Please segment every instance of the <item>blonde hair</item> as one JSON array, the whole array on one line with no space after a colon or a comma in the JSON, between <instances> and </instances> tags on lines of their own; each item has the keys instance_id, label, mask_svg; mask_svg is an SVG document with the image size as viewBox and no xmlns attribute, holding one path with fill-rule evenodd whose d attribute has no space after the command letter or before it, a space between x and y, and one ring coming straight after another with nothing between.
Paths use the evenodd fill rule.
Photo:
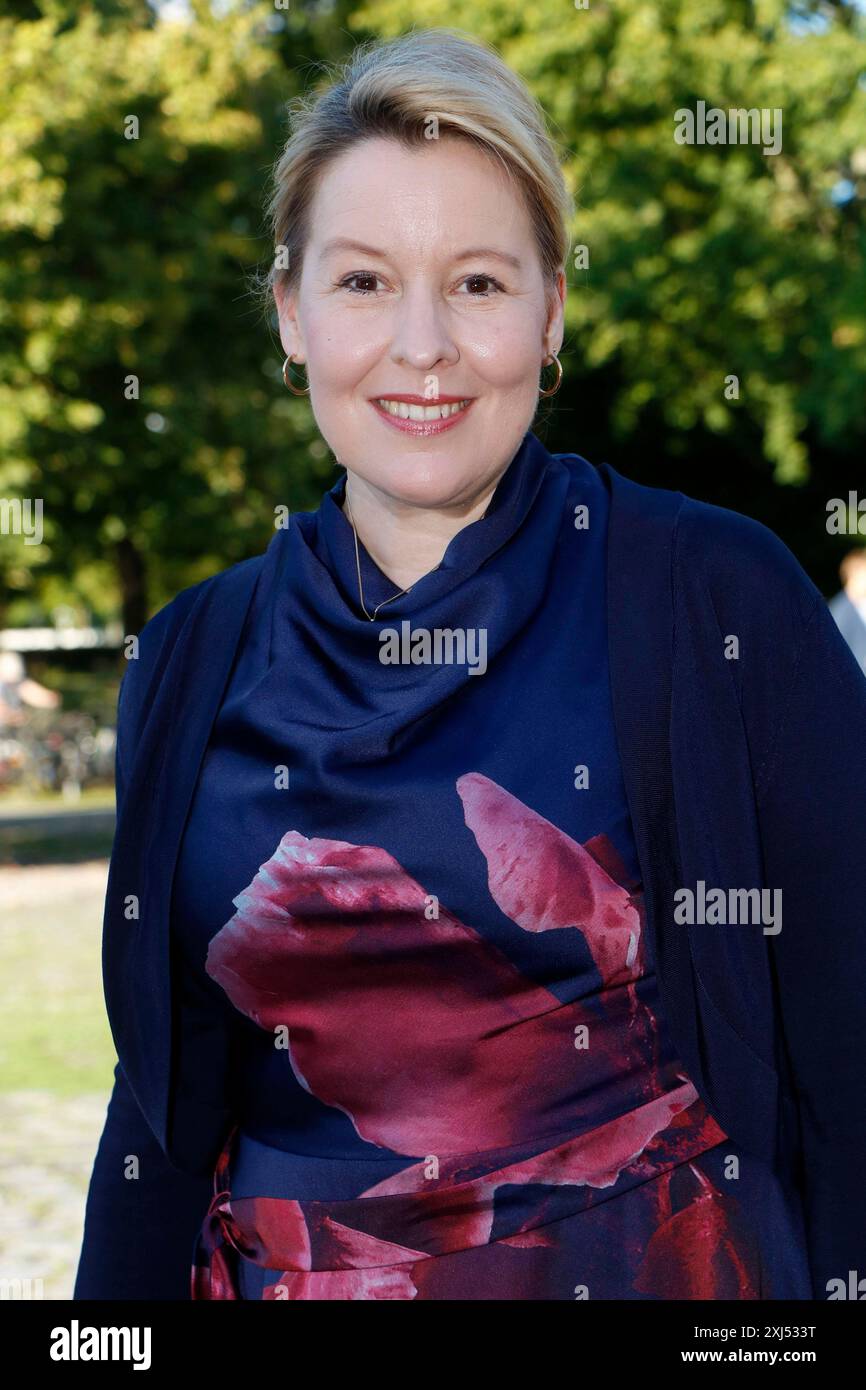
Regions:
<instances>
[{"instance_id":1,"label":"blonde hair","mask_svg":"<svg viewBox=\"0 0 866 1390\"><path fill-rule=\"evenodd\" d=\"M370 40L355 47L347 62L331 72L334 80L324 92L307 94L287 103L291 134L275 166L266 212L275 248L286 248L287 268L275 264L259 282L266 300L279 279L287 289L297 290L309 230L309 217L318 182L328 165L351 146L372 137L390 137L411 148L425 144L434 119L440 135L461 137L499 161L523 194L531 220L545 282L551 287L569 252L569 226L575 210L541 106L524 83L493 50L455 29L412 30L390 41Z\"/></svg>"}]
</instances>

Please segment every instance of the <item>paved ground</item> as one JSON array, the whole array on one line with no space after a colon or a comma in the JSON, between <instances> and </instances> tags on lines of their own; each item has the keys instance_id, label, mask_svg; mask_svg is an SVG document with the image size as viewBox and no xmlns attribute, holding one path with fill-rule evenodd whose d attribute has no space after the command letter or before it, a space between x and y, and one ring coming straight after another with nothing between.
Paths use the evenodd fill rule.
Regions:
<instances>
[{"instance_id":1,"label":"paved ground","mask_svg":"<svg viewBox=\"0 0 866 1390\"><path fill-rule=\"evenodd\" d=\"M107 863L103 860L77 864L0 868L0 1165L0 1279L41 1280L41 1297L62 1300L71 1296L80 1245L86 1190L108 1099L114 1055L105 1019L99 956ZM39 1284L29 1286L38 1297Z\"/></svg>"},{"instance_id":2,"label":"paved ground","mask_svg":"<svg viewBox=\"0 0 866 1390\"><path fill-rule=\"evenodd\" d=\"M0 1134L0 1278L28 1280L34 1296L40 1287L44 1299L66 1299L71 1297L81 1238L86 1189L108 1099L101 1094L59 1099L43 1091L21 1091L2 1095L3 1125Z\"/></svg>"}]
</instances>

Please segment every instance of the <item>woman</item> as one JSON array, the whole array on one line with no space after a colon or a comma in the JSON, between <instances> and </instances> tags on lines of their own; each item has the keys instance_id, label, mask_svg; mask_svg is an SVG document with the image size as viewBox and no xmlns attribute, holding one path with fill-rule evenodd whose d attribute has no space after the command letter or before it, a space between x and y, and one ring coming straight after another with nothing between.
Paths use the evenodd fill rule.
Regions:
<instances>
[{"instance_id":1,"label":"woman","mask_svg":"<svg viewBox=\"0 0 866 1390\"><path fill-rule=\"evenodd\" d=\"M862 970L866 959L859 874L866 849L866 685L815 588L777 537L746 517L628 481L573 454L551 456L530 429L538 402L560 382L569 199L540 113L521 82L488 50L448 31L426 31L357 51L342 80L303 111L275 173L273 284L290 388L292 364L305 364L316 424L346 473L317 507L276 532L267 552L182 593L146 625L119 704L118 823L105 911L105 987L119 1065L90 1189L76 1297L234 1299L821 1299L865 1261Z\"/></svg>"}]
</instances>

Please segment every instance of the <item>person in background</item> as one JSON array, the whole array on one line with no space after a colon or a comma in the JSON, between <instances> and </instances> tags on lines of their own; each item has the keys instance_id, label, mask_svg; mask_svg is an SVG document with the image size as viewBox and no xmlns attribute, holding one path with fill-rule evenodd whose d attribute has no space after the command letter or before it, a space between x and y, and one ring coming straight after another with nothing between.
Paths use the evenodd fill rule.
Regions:
<instances>
[{"instance_id":1,"label":"person in background","mask_svg":"<svg viewBox=\"0 0 866 1390\"><path fill-rule=\"evenodd\" d=\"M0 651L0 726L21 724L26 716L24 706L35 708L57 708L60 704L60 696L26 675L24 660L17 651Z\"/></svg>"},{"instance_id":2,"label":"person in background","mask_svg":"<svg viewBox=\"0 0 866 1390\"><path fill-rule=\"evenodd\" d=\"M866 546L847 552L840 565L840 577L843 587L829 602L829 608L840 630L858 661L862 670L866 675Z\"/></svg>"}]
</instances>

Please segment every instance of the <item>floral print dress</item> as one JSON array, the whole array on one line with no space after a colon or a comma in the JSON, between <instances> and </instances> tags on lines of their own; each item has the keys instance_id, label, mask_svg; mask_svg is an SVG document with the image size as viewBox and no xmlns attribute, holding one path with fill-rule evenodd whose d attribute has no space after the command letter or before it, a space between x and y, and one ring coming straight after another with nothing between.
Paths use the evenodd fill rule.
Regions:
<instances>
[{"instance_id":1,"label":"floral print dress","mask_svg":"<svg viewBox=\"0 0 866 1390\"><path fill-rule=\"evenodd\" d=\"M752 1299L811 1297L797 1193L725 1135L680 1065L659 994L609 706L604 614L605 494L597 473L581 460L555 459L528 435L475 538L461 533L445 555L445 582L417 593L410 619L468 605L487 619L494 660L476 681L464 670L377 671L370 690L370 655L350 642L362 621L351 608L351 533L339 506L340 484L274 542L196 792L179 864L172 924L186 963L228 1018L235 1042L237 1116L215 1168L213 1197L191 1257L193 1299L441 1299L445 1300ZM528 611L502 620L504 560L542 517L547 548L534 539ZM365 592L385 596L394 589L364 552ZM595 529L574 548L576 506L588 507Z\"/></svg>"}]
</instances>

